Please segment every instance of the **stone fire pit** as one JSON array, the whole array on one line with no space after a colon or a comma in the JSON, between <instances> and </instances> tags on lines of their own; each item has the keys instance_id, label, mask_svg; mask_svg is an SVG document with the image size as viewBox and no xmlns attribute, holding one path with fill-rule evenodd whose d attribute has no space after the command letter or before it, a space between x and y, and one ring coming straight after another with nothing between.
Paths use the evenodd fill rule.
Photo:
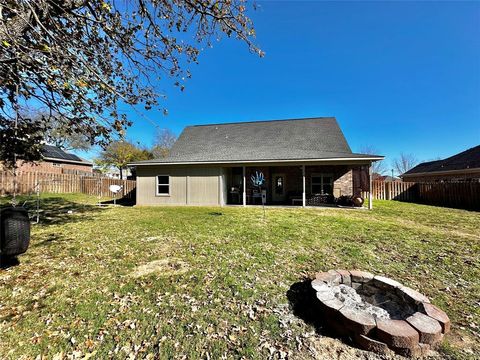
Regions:
<instances>
[{"instance_id":1,"label":"stone fire pit","mask_svg":"<svg viewBox=\"0 0 480 360\"><path fill-rule=\"evenodd\" d=\"M422 356L441 342L444 334L450 331L450 321L447 315L437 307L431 304L426 296L391 279L362 271L330 270L331 271L318 273L311 284L316 293L319 308L328 326L341 336L350 336L359 347L382 354L392 351L404 356Z\"/></svg>"}]
</instances>

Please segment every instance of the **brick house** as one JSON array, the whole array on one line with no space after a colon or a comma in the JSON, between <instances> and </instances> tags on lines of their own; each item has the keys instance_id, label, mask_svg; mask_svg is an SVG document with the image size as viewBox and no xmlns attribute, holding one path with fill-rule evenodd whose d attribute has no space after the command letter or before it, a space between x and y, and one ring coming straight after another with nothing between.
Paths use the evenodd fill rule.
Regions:
<instances>
[{"instance_id":1,"label":"brick house","mask_svg":"<svg viewBox=\"0 0 480 360\"><path fill-rule=\"evenodd\" d=\"M76 155L67 152L58 147L49 145L42 145L42 160L36 163L25 162L20 159L17 163L17 170L21 172L35 172L59 174L91 174L93 171L93 163L92 163L81 158Z\"/></svg>"},{"instance_id":2,"label":"brick house","mask_svg":"<svg viewBox=\"0 0 480 360\"><path fill-rule=\"evenodd\" d=\"M401 177L404 181L415 182L480 182L480 145L469 149L445 159L420 163L410 170L401 175Z\"/></svg>"},{"instance_id":3,"label":"brick house","mask_svg":"<svg viewBox=\"0 0 480 360\"><path fill-rule=\"evenodd\" d=\"M188 126L181 134L166 158L136 162L128 165L136 167L137 177L137 205L255 205L261 203L261 195L258 187L253 185L252 177L260 173L265 179L262 189L266 194L266 204L309 205L310 198L322 194L336 195L356 195L369 190L369 170L372 162L383 159L382 156L353 153L350 148L335 118L329 117L288 120L280 120Z\"/></svg>"}]
</instances>

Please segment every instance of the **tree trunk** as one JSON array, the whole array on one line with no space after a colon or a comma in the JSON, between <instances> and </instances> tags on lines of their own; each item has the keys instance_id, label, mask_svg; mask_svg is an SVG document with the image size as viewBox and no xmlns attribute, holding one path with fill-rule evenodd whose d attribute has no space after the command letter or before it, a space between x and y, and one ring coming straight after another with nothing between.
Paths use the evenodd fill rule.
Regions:
<instances>
[{"instance_id":1,"label":"tree trunk","mask_svg":"<svg viewBox=\"0 0 480 360\"><path fill-rule=\"evenodd\" d=\"M123 180L123 174L122 167L119 167L120 175L120 179Z\"/></svg>"}]
</instances>

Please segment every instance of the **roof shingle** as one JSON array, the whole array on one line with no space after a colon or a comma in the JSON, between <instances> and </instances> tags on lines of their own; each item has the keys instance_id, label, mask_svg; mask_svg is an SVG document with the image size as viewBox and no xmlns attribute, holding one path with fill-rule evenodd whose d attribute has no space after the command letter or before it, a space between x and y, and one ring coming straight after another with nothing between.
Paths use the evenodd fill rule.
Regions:
<instances>
[{"instance_id":1,"label":"roof shingle","mask_svg":"<svg viewBox=\"0 0 480 360\"><path fill-rule=\"evenodd\" d=\"M443 160L439 160L421 163L416 166L403 174L404 175L411 175L421 173L425 173L443 171L462 170L476 168L480 168L480 145L479 145L452 156Z\"/></svg>"},{"instance_id":2,"label":"roof shingle","mask_svg":"<svg viewBox=\"0 0 480 360\"><path fill-rule=\"evenodd\" d=\"M370 157L374 155L353 154L335 118L331 117L320 118L295 119L202 125L186 127L171 150L168 158L143 161L137 163L175 163L184 162L259 161L311 159L354 158Z\"/></svg>"}]
</instances>

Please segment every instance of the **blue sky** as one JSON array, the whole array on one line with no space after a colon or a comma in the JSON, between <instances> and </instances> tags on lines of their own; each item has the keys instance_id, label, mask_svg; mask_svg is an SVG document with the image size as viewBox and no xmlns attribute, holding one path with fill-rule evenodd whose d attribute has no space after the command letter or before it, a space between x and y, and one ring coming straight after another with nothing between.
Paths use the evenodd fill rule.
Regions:
<instances>
[{"instance_id":1,"label":"blue sky","mask_svg":"<svg viewBox=\"0 0 480 360\"><path fill-rule=\"evenodd\" d=\"M161 105L169 109L166 117L159 111L142 111L150 122L131 109L128 114L135 124L127 133L128 138L148 146L152 143L155 130L153 122L178 134L187 125L211 123L324 116L336 116L353 150L358 152L363 145L373 145L389 161L401 152L413 153L420 161L449 156L480 143L480 2L296 2L259 2L260 9L251 13L256 28L258 45L267 53L263 59L249 52L245 44L227 37L200 55L200 65L191 65L192 79L188 80L184 93L164 83L158 86L168 97Z\"/></svg>"}]
</instances>

